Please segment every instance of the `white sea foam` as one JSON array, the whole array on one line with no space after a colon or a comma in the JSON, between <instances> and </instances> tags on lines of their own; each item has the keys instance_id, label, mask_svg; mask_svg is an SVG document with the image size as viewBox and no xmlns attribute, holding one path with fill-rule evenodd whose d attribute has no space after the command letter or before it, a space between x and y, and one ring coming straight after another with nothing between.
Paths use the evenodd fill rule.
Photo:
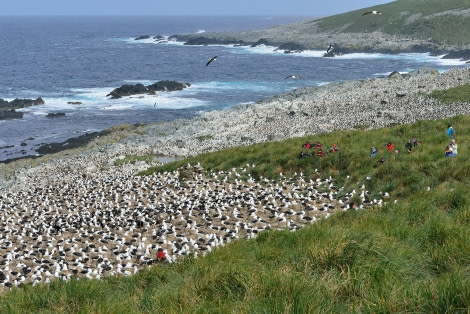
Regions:
<instances>
[{"instance_id":1,"label":"white sea foam","mask_svg":"<svg viewBox=\"0 0 470 314\"><path fill-rule=\"evenodd\" d=\"M231 45L233 46L226 46L234 49L232 52L236 54L239 53L260 54L284 54L284 52L280 50L275 50L278 48L273 46L260 45L255 47L247 46L235 46Z\"/></svg>"},{"instance_id":2,"label":"white sea foam","mask_svg":"<svg viewBox=\"0 0 470 314\"><path fill-rule=\"evenodd\" d=\"M277 92L281 92L286 91L290 89L285 82L255 81L229 81L225 82L215 81L213 82L208 82L196 83L192 85L192 89L187 92L196 94L206 92L213 94L220 94L229 92L234 91L238 91L242 90L252 92L264 92L268 91Z\"/></svg>"},{"instance_id":3,"label":"white sea foam","mask_svg":"<svg viewBox=\"0 0 470 314\"><path fill-rule=\"evenodd\" d=\"M115 88L111 87L105 88L88 88L72 89L63 96L53 97L44 97L45 104L43 105L26 107L18 110L24 112L37 116L44 116L50 113L64 112L67 114L73 114L76 112L84 110L90 111L97 110L126 110L140 108L146 108L154 107L160 109L181 109L204 105L208 103L190 96L195 94L199 91L192 91L190 87L183 91L163 92L158 92L154 95L146 94L128 96L117 99L112 99L107 95ZM153 83L155 81L134 81L134 83L142 83L145 85Z\"/></svg>"},{"instance_id":4,"label":"white sea foam","mask_svg":"<svg viewBox=\"0 0 470 314\"><path fill-rule=\"evenodd\" d=\"M165 35L161 37L163 38L155 38L151 36L150 38L137 40L134 38L122 38L114 39L115 41L119 41L124 42L130 44L150 44L171 45L180 45L180 46L184 45L184 42L177 41L172 39L169 39L169 36Z\"/></svg>"},{"instance_id":5,"label":"white sea foam","mask_svg":"<svg viewBox=\"0 0 470 314\"><path fill-rule=\"evenodd\" d=\"M338 55L330 59L334 60L337 59L341 60L348 59L380 59L420 61L437 63L437 64L445 66L456 66L465 65L467 62L457 59L441 59L445 55L433 56L428 53L404 53L394 54L372 53L346 53L348 54ZM216 46L231 49L231 52L235 54L270 54L283 55L295 57L312 57L317 58L324 57L326 51L320 50L304 50L300 52L286 53L286 51L274 46L260 45L253 47L249 46L227 45L207 45L210 46ZM171 41L164 44L173 44L184 45L183 42Z\"/></svg>"},{"instance_id":6,"label":"white sea foam","mask_svg":"<svg viewBox=\"0 0 470 314\"><path fill-rule=\"evenodd\" d=\"M446 65L450 66L455 65L464 65L466 61L462 61L457 59L442 59L443 55L437 56L433 56L429 53L405 53L393 54L371 53L352 53L336 56L332 59L378 59L401 60L406 60L415 61L428 62L435 63L441 65Z\"/></svg>"}]
</instances>

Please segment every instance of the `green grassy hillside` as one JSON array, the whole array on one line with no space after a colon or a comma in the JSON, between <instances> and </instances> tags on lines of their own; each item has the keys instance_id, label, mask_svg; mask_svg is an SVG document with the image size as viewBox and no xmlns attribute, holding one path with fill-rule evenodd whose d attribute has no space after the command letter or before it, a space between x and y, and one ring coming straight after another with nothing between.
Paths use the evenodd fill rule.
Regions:
<instances>
[{"instance_id":1,"label":"green grassy hillside","mask_svg":"<svg viewBox=\"0 0 470 314\"><path fill-rule=\"evenodd\" d=\"M435 121L426 121L369 131L359 129L318 135L221 151L151 169L147 172L172 170L184 164L200 162L207 171L243 167L248 163L257 165L250 170L253 177L265 176L274 179L282 172L287 175L302 171L306 177L318 176L314 169L320 170L322 176L332 176L342 186L357 187L363 183L373 196L386 191L391 195L384 206L364 210L346 211L296 232L280 231L267 231L250 240L239 240L195 259L190 256L180 263L155 266L130 277L115 277L102 280L75 280L15 289L0 296L0 313L49 313L66 312L79 313L268 313L369 312L469 313L470 309L470 116L457 116ZM297 158L304 140L315 140L326 144L337 143L342 151L322 158ZM453 124L460 152L457 157L443 157L444 148L449 141L445 131L448 124ZM449 93L431 95L448 103L455 101L451 95L470 101L465 95L469 87L463 86ZM377 157L369 157L371 145L380 148L388 141L394 142L401 153L398 157L380 149ZM416 137L422 144L407 154L404 145L407 140ZM386 163L376 162L380 158L386 158Z\"/></svg>"},{"instance_id":2,"label":"green grassy hillside","mask_svg":"<svg viewBox=\"0 0 470 314\"><path fill-rule=\"evenodd\" d=\"M337 32L367 32L380 31L389 34L396 34L408 36L413 38L430 40L445 44L458 45L465 45L470 43L470 36L468 36L470 29L470 0L398 0L385 4L332 16L321 19L318 24L322 31ZM382 12L382 15L368 15L362 16L363 12L374 10Z\"/></svg>"}]
</instances>

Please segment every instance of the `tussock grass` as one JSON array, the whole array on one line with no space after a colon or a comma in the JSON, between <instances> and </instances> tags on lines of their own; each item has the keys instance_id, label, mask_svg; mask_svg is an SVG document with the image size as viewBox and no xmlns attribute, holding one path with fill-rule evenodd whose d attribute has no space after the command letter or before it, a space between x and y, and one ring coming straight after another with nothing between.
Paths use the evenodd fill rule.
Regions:
<instances>
[{"instance_id":1,"label":"tussock grass","mask_svg":"<svg viewBox=\"0 0 470 314\"><path fill-rule=\"evenodd\" d=\"M341 131L272 143L265 143L207 154L149 169L143 175L158 171L172 171L188 163L200 163L208 172L242 167L253 177L274 179L302 172L308 178L332 176L338 185L354 190L364 183L372 199L387 191L391 196L384 205L363 210L343 212L298 231L268 230L249 240L238 240L214 250L203 257L188 256L178 264L163 264L146 269L131 277L114 277L98 280L73 279L69 282L56 281L47 285L25 286L0 295L0 313L98 312L103 313L289 313L334 312L432 312L467 313L470 309L470 169L470 116L457 116L435 121L425 121L372 131L359 130ZM342 151L320 159L316 157L297 159L301 146L306 140L322 142L326 148L336 142ZM449 140L445 133L448 124L452 124L457 132L459 155L453 158L443 158L444 148ZM407 140L416 137L422 144L408 155L404 146ZM393 141L400 152L398 157L385 150L383 144ZM376 158L369 156L372 145L380 150ZM383 165L376 161L381 158L387 158Z\"/></svg>"},{"instance_id":2,"label":"tussock grass","mask_svg":"<svg viewBox=\"0 0 470 314\"><path fill-rule=\"evenodd\" d=\"M464 84L466 85L457 86L457 87L444 90L436 90L434 91L429 95L430 97L438 99L445 104L451 104L455 102L463 102L468 101L469 98L470 100L470 84Z\"/></svg>"}]
</instances>

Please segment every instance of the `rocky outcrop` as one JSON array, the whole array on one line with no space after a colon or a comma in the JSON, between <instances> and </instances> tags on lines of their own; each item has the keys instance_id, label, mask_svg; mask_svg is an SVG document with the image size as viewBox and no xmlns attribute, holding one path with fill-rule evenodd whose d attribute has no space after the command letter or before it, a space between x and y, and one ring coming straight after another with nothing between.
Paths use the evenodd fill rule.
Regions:
<instances>
[{"instance_id":1,"label":"rocky outcrop","mask_svg":"<svg viewBox=\"0 0 470 314\"><path fill-rule=\"evenodd\" d=\"M0 99L0 120L13 119L19 119L24 116L24 112L18 112L14 109L18 109L36 105L41 105L45 103L40 97L35 100L29 99L19 99L17 98L9 102L2 99Z\"/></svg>"},{"instance_id":2,"label":"rocky outcrop","mask_svg":"<svg viewBox=\"0 0 470 314\"><path fill-rule=\"evenodd\" d=\"M442 57L442 59L458 59L464 61L470 62L470 49L464 49L466 50L462 50L451 52Z\"/></svg>"},{"instance_id":3,"label":"rocky outcrop","mask_svg":"<svg viewBox=\"0 0 470 314\"><path fill-rule=\"evenodd\" d=\"M18 112L14 109L9 109L11 110L0 110L0 120L15 119L19 119L23 117L24 115L24 113L22 112Z\"/></svg>"},{"instance_id":4,"label":"rocky outcrop","mask_svg":"<svg viewBox=\"0 0 470 314\"><path fill-rule=\"evenodd\" d=\"M150 91L175 91L182 90L185 88L189 87L191 85L188 83L179 83L175 81L160 81L153 84L152 84L145 87Z\"/></svg>"},{"instance_id":5,"label":"rocky outcrop","mask_svg":"<svg viewBox=\"0 0 470 314\"><path fill-rule=\"evenodd\" d=\"M17 98L9 102L2 99L0 99L0 110L5 110L18 109L36 105L40 105L45 104L44 100L40 97L35 100L31 99L19 99Z\"/></svg>"},{"instance_id":6,"label":"rocky outcrop","mask_svg":"<svg viewBox=\"0 0 470 314\"><path fill-rule=\"evenodd\" d=\"M88 144L92 140L100 136L108 135L111 132L105 129L104 131L88 133L75 138L72 138L60 143L52 143L43 145L36 149L37 153L42 155L47 154L51 154L66 150L71 149L82 147Z\"/></svg>"},{"instance_id":7,"label":"rocky outcrop","mask_svg":"<svg viewBox=\"0 0 470 314\"><path fill-rule=\"evenodd\" d=\"M148 35L144 35L140 36L134 39L137 40L141 40L150 39L150 36Z\"/></svg>"},{"instance_id":8,"label":"rocky outcrop","mask_svg":"<svg viewBox=\"0 0 470 314\"><path fill-rule=\"evenodd\" d=\"M134 85L128 84L123 85L120 87L115 89L106 96L112 99L117 99L122 97L143 94L152 94L158 91L163 91L167 92L181 90L191 85L188 83L181 83L174 81L163 80L150 85L146 86L140 83Z\"/></svg>"},{"instance_id":9,"label":"rocky outcrop","mask_svg":"<svg viewBox=\"0 0 470 314\"><path fill-rule=\"evenodd\" d=\"M295 43L289 42L291 43L285 43L280 45L276 50L283 50L285 54L286 53L298 53L303 51L307 48L303 45Z\"/></svg>"},{"instance_id":10,"label":"rocky outcrop","mask_svg":"<svg viewBox=\"0 0 470 314\"><path fill-rule=\"evenodd\" d=\"M127 96L139 94L143 94L148 93L148 90L143 84L139 83L134 85L128 84L123 85L120 87L115 89L107 95L105 96L110 97L113 99L116 99Z\"/></svg>"},{"instance_id":11,"label":"rocky outcrop","mask_svg":"<svg viewBox=\"0 0 470 314\"><path fill-rule=\"evenodd\" d=\"M186 46L187 45L241 45L248 45L247 43L241 40L239 40L231 38L211 38L209 37L199 36L195 38L189 38L185 36L173 36L169 38L175 40L180 41L184 41Z\"/></svg>"},{"instance_id":12,"label":"rocky outcrop","mask_svg":"<svg viewBox=\"0 0 470 314\"><path fill-rule=\"evenodd\" d=\"M271 42L264 38L262 38L258 40L255 43L251 44L251 47L266 46L270 46L275 45L271 43Z\"/></svg>"}]
</instances>

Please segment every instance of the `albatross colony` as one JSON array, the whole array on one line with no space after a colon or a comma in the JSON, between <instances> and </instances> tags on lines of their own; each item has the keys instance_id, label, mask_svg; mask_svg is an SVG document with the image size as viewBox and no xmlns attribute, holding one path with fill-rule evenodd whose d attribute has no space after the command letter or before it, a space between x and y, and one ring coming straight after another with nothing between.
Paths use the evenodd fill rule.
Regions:
<instances>
[{"instance_id":1,"label":"albatross colony","mask_svg":"<svg viewBox=\"0 0 470 314\"><path fill-rule=\"evenodd\" d=\"M134 176L127 174L102 175L93 177L74 176L59 184L44 186L34 185L22 190L0 194L0 256L0 283L5 289L30 283L35 284L56 279L68 280L73 277L100 278L117 274L130 275L153 263L158 248L164 248L171 263L189 254L199 255L239 238L249 238L266 229L285 229L296 230L319 219L326 218L332 213L349 209L348 200L357 192L337 194L340 190L331 179L306 179L301 175L291 178L282 177L275 181L264 178L260 181L239 179L250 165L227 172L205 174L199 165L189 165L176 171L146 176ZM366 191L357 189L364 201L359 208L374 204L381 204L382 200L367 201L365 197Z\"/></svg>"}]
</instances>

